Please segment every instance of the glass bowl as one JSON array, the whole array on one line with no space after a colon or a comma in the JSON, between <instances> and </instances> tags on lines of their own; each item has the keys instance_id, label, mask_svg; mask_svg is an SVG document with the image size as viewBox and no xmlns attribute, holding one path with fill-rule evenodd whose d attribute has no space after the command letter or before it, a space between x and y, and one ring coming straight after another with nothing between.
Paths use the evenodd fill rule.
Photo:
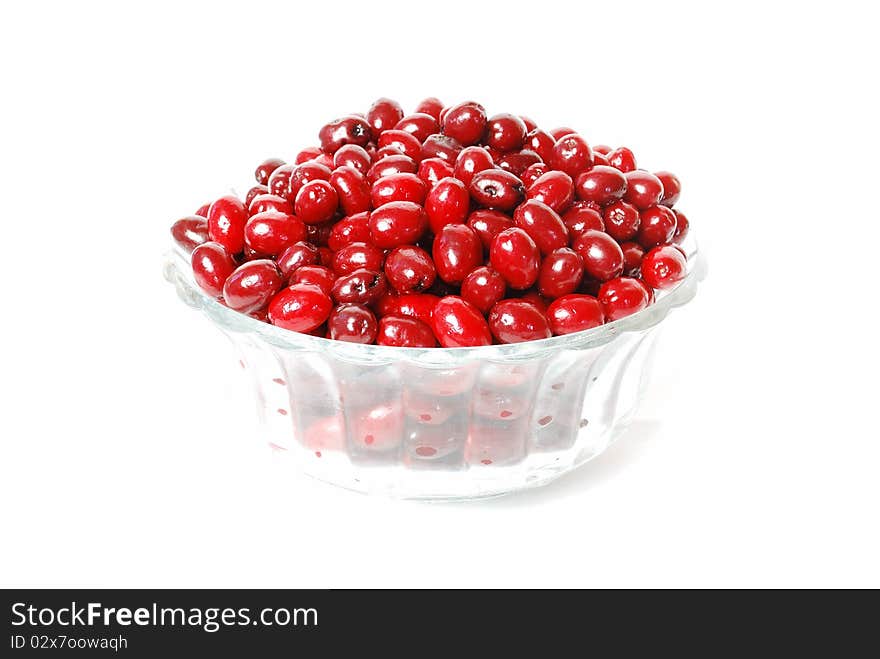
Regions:
<instances>
[{"instance_id":1,"label":"glass bowl","mask_svg":"<svg viewBox=\"0 0 880 659\"><path fill-rule=\"evenodd\" d=\"M707 268L691 236L682 246L688 254L688 274L675 288L659 294L654 304L641 312L594 329L527 343L451 349L398 348L347 343L288 331L231 310L204 293L193 281L188 255L176 248L165 256L164 275L187 305L200 311L233 341L241 364L253 383L260 425L255 434L299 472L351 490L410 499L462 499L494 496L548 483L602 453L624 429L633 416L646 381L660 323L671 310L692 300Z\"/></svg>"}]
</instances>

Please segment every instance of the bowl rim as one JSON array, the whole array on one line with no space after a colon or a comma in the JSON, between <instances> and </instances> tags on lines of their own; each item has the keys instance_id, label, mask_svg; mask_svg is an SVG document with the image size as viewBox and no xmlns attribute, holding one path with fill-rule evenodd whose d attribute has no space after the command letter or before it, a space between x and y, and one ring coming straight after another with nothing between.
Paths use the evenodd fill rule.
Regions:
<instances>
[{"instance_id":1,"label":"bowl rim","mask_svg":"<svg viewBox=\"0 0 880 659\"><path fill-rule=\"evenodd\" d=\"M594 328L534 341L486 346L447 348L426 348L382 346L351 343L300 333L275 326L229 308L207 294L198 287L192 275L189 255L176 244L164 254L163 272L166 280L175 285L178 295L188 306L200 310L219 327L232 332L253 334L276 347L292 350L329 353L345 361L368 362L407 361L430 367L447 367L465 361L525 360L561 350L580 350L594 348L610 342L621 334L646 330L660 323L671 310L685 305L695 297L699 284L707 276L707 261L690 233L681 246L687 256L687 275L673 288L656 292L655 302L639 312Z\"/></svg>"}]
</instances>

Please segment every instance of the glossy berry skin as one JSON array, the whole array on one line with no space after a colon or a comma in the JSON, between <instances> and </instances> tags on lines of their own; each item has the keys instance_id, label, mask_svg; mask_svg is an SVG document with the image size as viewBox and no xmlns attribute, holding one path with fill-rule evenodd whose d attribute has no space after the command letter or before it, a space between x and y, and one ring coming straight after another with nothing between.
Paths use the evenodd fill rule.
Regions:
<instances>
[{"instance_id":1,"label":"glossy berry skin","mask_svg":"<svg viewBox=\"0 0 880 659\"><path fill-rule=\"evenodd\" d=\"M414 318L397 315L382 316L379 322L378 334L375 342L379 345L398 347L418 347L431 348L436 347L437 343L432 330L430 326Z\"/></svg>"},{"instance_id":2,"label":"glossy berry skin","mask_svg":"<svg viewBox=\"0 0 880 659\"><path fill-rule=\"evenodd\" d=\"M488 317L489 329L498 341L505 344L545 339L552 335L547 319L541 311L534 305L522 300L512 299L499 301L491 310Z\"/></svg>"},{"instance_id":3,"label":"glossy berry skin","mask_svg":"<svg viewBox=\"0 0 880 659\"><path fill-rule=\"evenodd\" d=\"M683 212L676 210L673 211L676 218L676 229L673 238L673 242L680 245L685 239L689 231L689 221L687 217Z\"/></svg>"},{"instance_id":4,"label":"glossy berry skin","mask_svg":"<svg viewBox=\"0 0 880 659\"><path fill-rule=\"evenodd\" d=\"M254 175L257 183L261 185L267 185L271 174L279 167L286 164L285 161L278 158L268 158L258 165Z\"/></svg>"},{"instance_id":5,"label":"glossy berry skin","mask_svg":"<svg viewBox=\"0 0 880 659\"><path fill-rule=\"evenodd\" d=\"M503 299L506 291L506 284L504 279L498 272L487 266L481 266L471 271L464 279L461 286L461 297L475 307L486 316L496 303Z\"/></svg>"},{"instance_id":6,"label":"glossy berry skin","mask_svg":"<svg viewBox=\"0 0 880 659\"><path fill-rule=\"evenodd\" d=\"M336 279L335 274L328 267L317 265L304 265L294 270L289 279L289 285L302 284L311 284L319 287L326 295L330 296L333 284Z\"/></svg>"},{"instance_id":7,"label":"glossy berry skin","mask_svg":"<svg viewBox=\"0 0 880 659\"><path fill-rule=\"evenodd\" d=\"M436 158L441 158L453 166L462 149L462 145L457 141L451 137L439 134L435 134L428 137L422 145L420 156L421 159Z\"/></svg>"},{"instance_id":8,"label":"glossy berry skin","mask_svg":"<svg viewBox=\"0 0 880 659\"><path fill-rule=\"evenodd\" d=\"M470 101L461 103L450 108L441 117L441 130L443 134L451 137L464 146L469 146L481 141L486 130L487 116L483 106L475 102Z\"/></svg>"},{"instance_id":9,"label":"glossy berry skin","mask_svg":"<svg viewBox=\"0 0 880 659\"><path fill-rule=\"evenodd\" d=\"M284 280L275 262L269 259L260 259L247 262L239 266L226 280L223 287L223 297L228 307L243 313L248 313L263 308L269 301L283 286Z\"/></svg>"},{"instance_id":10,"label":"glossy berry skin","mask_svg":"<svg viewBox=\"0 0 880 659\"><path fill-rule=\"evenodd\" d=\"M495 115L487 120L486 128L485 143L492 148L504 153L522 148L527 132L526 124L520 117L505 113Z\"/></svg>"},{"instance_id":11,"label":"glossy berry skin","mask_svg":"<svg viewBox=\"0 0 880 659\"><path fill-rule=\"evenodd\" d=\"M532 286L537 280L540 267L540 252L532 238L524 231L516 226L502 231L493 238L490 249L490 263L493 269L500 273L510 287L516 290L523 290Z\"/></svg>"},{"instance_id":12,"label":"glossy berry skin","mask_svg":"<svg viewBox=\"0 0 880 659\"><path fill-rule=\"evenodd\" d=\"M453 176L454 171L451 165L447 162L439 158L428 158L420 162L417 174L420 179L427 185L429 190L437 183L444 178Z\"/></svg>"},{"instance_id":13,"label":"glossy berry skin","mask_svg":"<svg viewBox=\"0 0 880 659\"><path fill-rule=\"evenodd\" d=\"M331 219L337 210L339 203L339 198L336 190L330 182L323 180L313 180L304 185L296 195L294 205L295 215L305 223L311 225L320 224Z\"/></svg>"},{"instance_id":14,"label":"glossy berry skin","mask_svg":"<svg viewBox=\"0 0 880 659\"><path fill-rule=\"evenodd\" d=\"M488 250L491 246L492 240L497 234L504 230L514 226L513 220L510 217L499 211L481 209L473 211L468 217L467 225L474 230L483 244L484 248Z\"/></svg>"},{"instance_id":15,"label":"glossy berry skin","mask_svg":"<svg viewBox=\"0 0 880 659\"><path fill-rule=\"evenodd\" d=\"M327 321L327 338L335 340L364 344L372 344L376 339L378 331L378 323L372 311L366 305L349 303L337 306L330 314Z\"/></svg>"},{"instance_id":16,"label":"glossy berry skin","mask_svg":"<svg viewBox=\"0 0 880 659\"><path fill-rule=\"evenodd\" d=\"M299 218L275 211L268 211L251 215L245 226L245 243L254 253L266 256L276 256L291 244L304 240L307 234L305 225Z\"/></svg>"},{"instance_id":17,"label":"glossy berry skin","mask_svg":"<svg viewBox=\"0 0 880 659\"><path fill-rule=\"evenodd\" d=\"M666 171L655 172L655 176L660 180L664 191L660 204L671 208L679 199L681 192L681 183L677 176L670 172Z\"/></svg>"},{"instance_id":18,"label":"glossy berry skin","mask_svg":"<svg viewBox=\"0 0 880 659\"><path fill-rule=\"evenodd\" d=\"M604 220L606 232L616 240L621 241L626 241L635 238L638 233L641 221L639 210L633 206L623 201L617 201L607 206L604 210Z\"/></svg>"},{"instance_id":19,"label":"glossy berry skin","mask_svg":"<svg viewBox=\"0 0 880 659\"><path fill-rule=\"evenodd\" d=\"M581 205L574 204L562 216L562 220L566 227L572 242L587 230L591 230L605 231L605 224L602 216L597 210Z\"/></svg>"},{"instance_id":20,"label":"glossy berry skin","mask_svg":"<svg viewBox=\"0 0 880 659\"><path fill-rule=\"evenodd\" d=\"M314 161L310 161L296 166L289 178L286 197L291 201L295 199L300 189L309 182L315 180L329 180L331 175L331 169L325 165Z\"/></svg>"},{"instance_id":21,"label":"glossy berry skin","mask_svg":"<svg viewBox=\"0 0 880 659\"><path fill-rule=\"evenodd\" d=\"M664 192L662 182L653 174L640 170L625 173L627 183L627 187L623 200L640 210L644 210L659 203L663 196Z\"/></svg>"},{"instance_id":22,"label":"glossy berry skin","mask_svg":"<svg viewBox=\"0 0 880 659\"><path fill-rule=\"evenodd\" d=\"M670 242L675 234L677 222L675 212L664 206L654 206L640 212L639 226L637 240L644 248L649 249L655 246Z\"/></svg>"},{"instance_id":23,"label":"glossy berry skin","mask_svg":"<svg viewBox=\"0 0 880 659\"><path fill-rule=\"evenodd\" d=\"M617 277L622 273L624 263L622 250L616 241L607 234L599 231L589 230L580 235L573 244L573 249L582 258L585 274L595 280L604 281Z\"/></svg>"},{"instance_id":24,"label":"glossy berry skin","mask_svg":"<svg viewBox=\"0 0 880 659\"><path fill-rule=\"evenodd\" d=\"M342 165L333 171L330 176L329 182L336 192L339 206L346 215L354 215L371 210L371 189L365 177L354 167L347 165Z\"/></svg>"},{"instance_id":25,"label":"glossy berry skin","mask_svg":"<svg viewBox=\"0 0 880 659\"><path fill-rule=\"evenodd\" d=\"M312 225L306 225L307 233L307 240L318 247L326 247L331 230L332 232L333 220L330 221Z\"/></svg>"},{"instance_id":26,"label":"glossy berry skin","mask_svg":"<svg viewBox=\"0 0 880 659\"><path fill-rule=\"evenodd\" d=\"M396 153L376 161L371 167L367 175L367 179L371 185L380 178L399 173L416 173L419 168L414 159L401 153Z\"/></svg>"},{"instance_id":27,"label":"glossy berry skin","mask_svg":"<svg viewBox=\"0 0 880 659\"><path fill-rule=\"evenodd\" d=\"M210 206L210 202L202 205L195 211L194 215L206 218Z\"/></svg>"},{"instance_id":28,"label":"glossy berry skin","mask_svg":"<svg viewBox=\"0 0 880 659\"><path fill-rule=\"evenodd\" d=\"M171 233L173 238L178 245L187 252L191 253L195 247L208 241L208 223L206 217L195 215L190 215L176 221L171 228Z\"/></svg>"},{"instance_id":29,"label":"glossy berry skin","mask_svg":"<svg viewBox=\"0 0 880 659\"><path fill-rule=\"evenodd\" d=\"M544 203L558 213L564 213L572 203L574 192L574 185L570 176L562 171L550 171L540 177L528 188L527 197Z\"/></svg>"},{"instance_id":30,"label":"glossy berry skin","mask_svg":"<svg viewBox=\"0 0 880 659\"><path fill-rule=\"evenodd\" d=\"M312 331L324 323L331 313L333 306L332 301L320 287L314 285L299 283L286 288L273 297L269 305L269 319L272 324L282 328L303 333Z\"/></svg>"},{"instance_id":31,"label":"glossy berry skin","mask_svg":"<svg viewBox=\"0 0 880 659\"><path fill-rule=\"evenodd\" d=\"M383 248L391 248L406 244L414 244L424 232L428 223L427 217L422 207L415 203L406 201L397 201L385 204L377 208L371 213L369 223L371 240L374 245Z\"/></svg>"},{"instance_id":32,"label":"glossy berry skin","mask_svg":"<svg viewBox=\"0 0 880 659\"><path fill-rule=\"evenodd\" d=\"M483 258L483 247L479 238L471 228L463 224L446 224L436 236L432 248L432 255L437 274L446 284L459 285L469 273L482 264Z\"/></svg>"},{"instance_id":33,"label":"glossy berry skin","mask_svg":"<svg viewBox=\"0 0 880 659\"><path fill-rule=\"evenodd\" d=\"M609 165L624 173L628 173L637 169L636 159L631 150L625 147L620 147L609 152L606 156Z\"/></svg>"},{"instance_id":34,"label":"glossy berry skin","mask_svg":"<svg viewBox=\"0 0 880 659\"><path fill-rule=\"evenodd\" d=\"M261 195L268 194L268 187L264 185L256 185L249 189L245 197L244 204L245 208L249 209L252 202L254 198Z\"/></svg>"},{"instance_id":35,"label":"glossy berry skin","mask_svg":"<svg viewBox=\"0 0 880 659\"><path fill-rule=\"evenodd\" d=\"M331 290L331 294L334 300L339 303L351 303L370 304L379 299L387 291L387 285L385 277L381 272L359 269L336 279Z\"/></svg>"},{"instance_id":36,"label":"glossy berry skin","mask_svg":"<svg viewBox=\"0 0 880 659\"><path fill-rule=\"evenodd\" d=\"M460 297L454 296L446 296L437 303L434 309L432 317L432 328L435 336L442 347L451 348L484 346L492 344L492 336L486 321L478 309Z\"/></svg>"},{"instance_id":37,"label":"glossy berry skin","mask_svg":"<svg viewBox=\"0 0 880 659\"><path fill-rule=\"evenodd\" d=\"M643 247L636 242L632 241L626 241L619 243L624 256L624 274L630 276L634 276L639 274L641 264L645 251Z\"/></svg>"},{"instance_id":38,"label":"glossy berry skin","mask_svg":"<svg viewBox=\"0 0 880 659\"><path fill-rule=\"evenodd\" d=\"M585 201L593 201L604 206L622 198L627 190L627 182L623 173L611 167L598 165L579 175L576 186L578 198Z\"/></svg>"},{"instance_id":39,"label":"glossy berry skin","mask_svg":"<svg viewBox=\"0 0 880 659\"><path fill-rule=\"evenodd\" d=\"M399 103L386 97L383 97L376 100L372 105L367 113L366 118L371 130L372 136L377 137L385 130L392 129L403 118L404 114L403 110Z\"/></svg>"},{"instance_id":40,"label":"glossy berry skin","mask_svg":"<svg viewBox=\"0 0 880 659\"><path fill-rule=\"evenodd\" d=\"M637 279L629 277L619 277L606 282L600 287L598 296L608 323L633 314L646 308L650 303L650 298L646 287Z\"/></svg>"},{"instance_id":41,"label":"glossy berry skin","mask_svg":"<svg viewBox=\"0 0 880 659\"><path fill-rule=\"evenodd\" d=\"M443 227L450 224L463 224L468 216L470 205L470 196L466 185L456 178L447 177L437 182L427 195L424 206L431 231L435 234L439 234Z\"/></svg>"},{"instance_id":42,"label":"glossy berry skin","mask_svg":"<svg viewBox=\"0 0 880 659\"><path fill-rule=\"evenodd\" d=\"M273 211L288 215L293 215L293 204L284 197L271 194L262 194L254 198L248 206L248 214L252 216L262 212Z\"/></svg>"},{"instance_id":43,"label":"glossy berry skin","mask_svg":"<svg viewBox=\"0 0 880 659\"><path fill-rule=\"evenodd\" d=\"M323 155L320 147L314 146L312 147L306 147L297 154L294 160L294 165L298 165L315 159Z\"/></svg>"},{"instance_id":44,"label":"glossy berry skin","mask_svg":"<svg viewBox=\"0 0 880 659\"><path fill-rule=\"evenodd\" d=\"M352 167L365 177L372 163L370 156L365 149L358 145L351 144L341 147L333 156L333 170L343 166Z\"/></svg>"},{"instance_id":45,"label":"glossy berry skin","mask_svg":"<svg viewBox=\"0 0 880 659\"><path fill-rule=\"evenodd\" d=\"M419 293L429 288L434 282L436 278L436 271L434 263L426 251L416 246L406 245L392 249L385 259L384 270L387 280L398 293Z\"/></svg>"},{"instance_id":46,"label":"glossy berry skin","mask_svg":"<svg viewBox=\"0 0 880 659\"><path fill-rule=\"evenodd\" d=\"M567 127L557 127L550 130L549 133L552 137L554 141L554 143L559 140L563 137L568 135L578 133L573 128Z\"/></svg>"},{"instance_id":47,"label":"glossy berry skin","mask_svg":"<svg viewBox=\"0 0 880 659\"><path fill-rule=\"evenodd\" d=\"M414 318L430 326L432 322L433 313L434 309L441 298L435 295L424 293L414 294L385 295L378 302L378 309L381 316L392 315L400 315Z\"/></svg>"},{"instance_id":48,"label":"glossy berry skin","mask_svg":"<svg viewBox=\"0 0 880 659\"><path fill-rule=\"evenodd\" d=\"M527 167L520 176L521 179L527 190L542 176L550 171L550 166L543 162L535 163Z\"/></svg>"},{"instance_id":49,"label":"glossy berry skin","mask_svg":"<svg viewBox=\"0 0 880 659\"><path fill-rule=\"evenodd\" d=\"M525 147L538 154L544 162L549 162L552 155L556 140L548 133L538 128L527 133L524 143Z\"/></svg>"},{"instance_id":50,"label":"glossy berry skin","mask_svg":"<svg viewBox=\"0 0 880 659\"><path fill-rule=\"evenodd\" d=\"M418 113L423 113L432 116L440 122L440 115L444 108L444 104L437 97L429 97L422 100L416 107L414 111Z\"/></svg>"},{"instance_id":51,"label":"glossy berry skin","mask_svg":"<svg viewBox=\"0 0 880 659\"><path fill-rule=\"evenodd\" d=\"M558 140L554 146L548 163L556 170L564 172L574 179L584 171L593 166L593 160L592 151L586 141L580 136L576 134L569 134Z\"/></svg>"},{"instance_id":52,"label":"glossy berry skin","mask_svg":"<svg viewBox=\"0 0 880 659\"><path fill-rule=\"evenodd\" d=\"M497 163L498 168L503 169L512 173L518 177L522 177L523 173L532 165L543 164L540 158L535 152L524 149L523 150L507 152L499 156Z\"/></svg>"},{"instance_id":53,"label":"glossy berry skin","mask_svg":"<svg viewBox=\"0 0 880 659\"><path fill-rule=\"evenodd\" d=\"M525 195L525 189L520 179L509 172L498 169L491 169L477 173L473 178L469 186L471 198L483 207L505 211L511 211L521 202Z\"/></svg>"},{"instance_id":54,"label":"glossy berry skin","mask_svg":"<svg viewBox=\"0 0 880 659\"><path fill-rule=\"evenodd\" d=\"M491 169L495 167L492 157L487 150L479 146L469 146L461 150L457 157L455 162L453 175L467 186L469 186L474 176L479 172Z\"/></svg>"},{"instance_id":55,"label":"glossy berry skin","mask_svg":"<svg viewBox=\"0 0 880 659\"><path fill-rule=\"evenodd\" d=\"M427 194L427 185L415 174L401 173L384 177L376 181L372 186L371 195L372 204L374 208L390 202L411 202L422 205Z\"/></svg>"},{"instance_id":56,"label":"glossy berry skin","mask_svg":"<svg viewBox=\"0 0 880 659\"><path fill-rule=\"evenodd\" d=\"M550 328L554 335L563 335L594 328L603 324L605 320L602 304L594 297L589 295L573 294L558 298L550 305L547 311L547 317Z\"/></svg>"},{"instance_id":57,"label":"glossy berry skin","mask_svg":"<svg viewBox=\"0 0 880 659\"><path fill-rule=\"evenodd\" d=\"M362 212L344 218L335 223L332 228L328 237L327 246L332 250L337 251L346 245L356 242L367 242L371 240L369 225L370 214L367 212Z\"/></svg>"},{"instance_id":58,"label":"glossy berry skin","mask_svg":"<svg viewBox=\"0 0 880 659\"><path fill-rule=\"evenodd\" d=\"M222 245L216 242L206 242L195 247L191 255L191 262L194 278L198 286L209 295L216 298L222 295L224 283L236 268L235 261Z\"/></svg>"},{"instance_id":59,"label":"glossy berry skin","mask_svg":"<svg viewBox=\"0 0 880 659\"><path fill-rule=\"evenodd\" d=\"M373 133L366 118L355 115L350 115L333 121L321 128L319 132L320 145L323 152L332 155L345 144L355 144L363 147L369 143Z\"/></svg>"},{"instance_id":60,"label":"glossy berry skin","mask_svg":"<svg viewBox=\"0 0 880 659\"><path fill-rule=\"evenodd\" d=\"M274 170L270 176L267 184L268 194L279 196L291 200L293 197L289 195L288 191L290 179L294 170L297 165L293 164L287 164L281 166Z\"/></svg>"},{"instance_id":61,"label":"glossy berry skin","mask_svg":"<svg viewBox=\"0 0 880 659\"><path fill-rule=\"evenodd\" d=\"M303 241L299 241L284 249L276 260L276 262L282 274L288 278L301 267L315 265L319 263L319 249L310 243Z\"/></svg>"},{"instance_id":62,"label":"glossy berry skin","mask_svg":"<svg viewBox=\"0 0 880 659\"><path fill-rule=\"evenodd\" d=\"M233 195L226 195L214 201L209 208L207 218L209 239L220 244L230 254L236 254L242 251L244 247L244 229L248 219L248 213L242 201Z\"/></svg>"},{"instance_id":63,"label":"glossy berry skin","mask_svg":"<svg viewBox=\"0 0 880 659\"><path fill-rule=\"evenodd\" d=\"M543 297L538 291L533 289L528 291L517 298L534 306L546 316L547 309L550 303L548 299Z\"/></svg>"},{"instance_id":64,"label":"glossy berry skin","mask_svg":"<svg viewBox=\"0 0 880 659\"><path fill-rule=\"evenodd\" d=\"M542 296L553 299L573 293L577 290L581 283L583 276L583 265L581 257L572 249L564 247L554 251L545 257L541 264L537 284L538 290Z\"/></svg>"},{"instance_id":65,"label":"glossy berry skin","mask_svg":"<svg viewBox=\"0 0 880 659\"><path fill-rule=\"evenodd\" d=\"M359 269L366 269L374 271L382 270L385 259L385 255L383 250L371 244L362 242L356 242L348 245L335 252L332 263L332 268L337 276L345 275Z\"/></svg>"},{"instance_id":66,"label":"glossy berry skin","mask_svg":"<svg viewBox=\"0 0 880 659\"><path fill-rule=\"evenodd\" d=\"M514 212L513 218L516 226L524 230L533 240L543 256L557 249L567 246L569 241L568 230L559 215L547 205L534 199L530 199L519 205Z\"/></svg>"},{"instance_id":67,"label":"glossy berry skin","mask_svg":"<svg viewBox=\"0 0 880 659\"><path fill-rule=\"evenodd\" d=\"M383 133L379 138L377 143L380 149L384 147L390 147L402 154L416 161L420 159L421 150L422 146L420 141L411 134L405 131L392 129Z\"/></svg>"},{"instance_id":68,"label":"glossy berry skin","mask_svg":"<svg viewBox=\"0 0 880 659\"><path fill-rule=\"evenodd\" d=\"M422 142L430 135L438 133L440 129L438 120L429 114L421 113L415 113L404 117L394 126L394 129L408 132Z\"/></svg>"},{"instance_id":69,"label":"glossy berry skin","mask_svg":"<svg viewBox=\"0 0 880 659\"><path fill-rule=\"evenodd\" d=\"M668 245L660 245L647 252L643 257L640 269L642 281L655 289L666 289L674 287L685 277L687 265L686 258L676 246Z\"/></svg>"}]
</instances>

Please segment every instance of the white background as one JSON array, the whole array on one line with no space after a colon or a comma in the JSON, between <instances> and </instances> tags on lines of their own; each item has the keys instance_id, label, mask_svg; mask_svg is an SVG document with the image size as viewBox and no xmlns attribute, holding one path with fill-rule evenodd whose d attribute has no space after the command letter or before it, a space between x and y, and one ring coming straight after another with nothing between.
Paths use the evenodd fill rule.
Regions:
<instances>
[{"instance_id":1,"label":"white background","mask_svg":"<svg viewBox=\"0 0 880 659\"><path fill-rule=\"evenodd\" d=\"M717 3L435 2L288 2L275 3L5 3L0 11L2 218L2 442L0 452L0 584L23 586L278 587L461 586L880 586L877 303L878 183L877 39L867 3ZM544 489L479 503L433 505L368 498L298 478L253 439L253 403L228 343L202 317L185 308L159 274L169 223L234 185L243 191L257 162L270 155L292 158L325 121L345 112L364 111L381 95L396 97L410 110L423 96L482 101L489 110L526 113L547 127L571 124L593 143L628 144L647 168L675 170L685 182L681 204L710 260L710 276L693 304L668 318L652 385L632 429L601 458Z\"/></svg>"}]
</instances>

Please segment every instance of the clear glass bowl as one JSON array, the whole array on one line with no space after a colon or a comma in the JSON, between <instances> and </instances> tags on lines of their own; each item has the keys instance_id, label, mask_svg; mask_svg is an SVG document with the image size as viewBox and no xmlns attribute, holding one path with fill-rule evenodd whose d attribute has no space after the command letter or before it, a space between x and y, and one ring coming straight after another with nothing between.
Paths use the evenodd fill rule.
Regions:
<instances>
[{"instance_id":1,"label":"clear glass bowl","mask_svg":"<svg viewBox=\"0 0 880 659\"><path fill-rule=\"evenodd\" d=\"M631 316L588 331L527 343L456 349L397 348L344 343L284 330L230 310L201 291L193 280L188 256L176 248L166 255L164 275L187 305L201 312L230 338L253 385L259 411L259 438L302 473L352 490L412 499L458 499L494 496L547 483L602 453L621 432L634 414L649 371L659 324L672 309L690 302L706 272L705 262L691 237L683 246L689 256L687 277L675 288L661 294L652 306Z\"/></svg>"}]
</instances>

